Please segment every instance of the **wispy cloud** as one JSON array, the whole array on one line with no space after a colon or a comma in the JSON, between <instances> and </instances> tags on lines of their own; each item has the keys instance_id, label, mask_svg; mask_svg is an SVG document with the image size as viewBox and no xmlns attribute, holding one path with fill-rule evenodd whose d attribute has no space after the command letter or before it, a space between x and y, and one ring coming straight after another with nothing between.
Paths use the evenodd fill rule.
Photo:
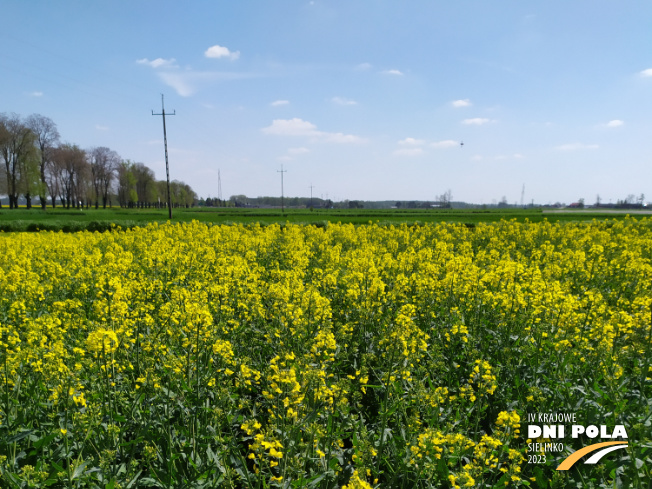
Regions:
<instances>
[{"instance_id":1,"label":"wispy cloud","mask_svg":"<svg viewBox=\"0 0 652 489\"><path fill-rule=\"evenodd\" d=\"M441 140L443 141L439 141L431 143L431 146L434 148L440 149L456 147L460 144L458 141L450 140Z\"/></svg>"},{"instance_id":2,"label":"wispy cloud","mask_svg":"<svg viewBox=\"0 0 652 489\"><path fill-rule=\"evenodd\" d=\"M416 146L425 144L425 140L416 139L414 138L408 137L404 139L399 141L398 142L399 145L412 146Z\"/></svg>"},{"instance_id":3,"label":"wispy cloud","mask_svg":"<svg viewBox=\"0 0 652 489\"><path fill-rule=\"evenodd\" d=\"M262 129L262 133L281 136L297 136L308 137L311 141L333 143L357 143L364 142L366 139L353 135L348 135L341 133L326 132L318 130L316 125L299 118L291 119L277 119L273 120L271 125Z\"/></svg>"},{"instance_id":4,"label":"wispy cloud","mask_svg":"<svg viewBox=\"0 0 652 489\"><path fill-rule=\"evenodd\" d=\"M272 102L269 104L273 107L275 107L287 105L290 103L288 100L277 100Z\"/></svg>"},{"instance_id":5,"label":"wispy cloud","mask_svg":"<svg viewBox=\"0 0 652 489\"><path fill-rule=\"evenodd\" d=\"M397 76L402 76L405 74L399 70L395 69L388 69L390 70L386 70L382 71L383 74Z\"/></svg>"},{"instance_id":6,"label":"wispy cloud","mask_svg":"<svg viewBox=\"0 0 652 489\"><path fill-rule=\"evenodd\" d=\"M647 68L649 69L642 70L640 73L641 76L646 77L652 77L652 68Z\"/></svg>"},{"instance_id":7,"label":"wispy cloud","mask_svg":"<svg viewBox=\"0 0 652 489\"><path fill-rule=\"evenodd\" d=\"M348 106L353 105L357 105L357 102L353 100L344 98L342 97L336 96L331 99L332 102L339 105Z\"/></svg>"},{"instance_id":8,"label":"wispy cloud","mask_svg":"<svg viewBox=\"0 0 652 489\"><path fill-rule=\"evenodd\" d=\"M276 135L291 136L310 136L317 132L317 128L316 125L298 118L291 119L274 119L271 125L262 129L263 133Z\"/></svg>"},{"instance_id":9,"label":"wispy cloud","mask_svg":"<svg viewBox=\"0 0 652 489\"><path fill-rule=\"evenodd\" d=\"M574 151L578 150L597 149L599 148L599 145L595 144L571 143L560 145L554 148L560 151Z\"/></svg>"},{"instance_id":10,"label":"wispy cloud","mask_svg":"<svg viewBox=\"0 0 652 489\"><path fill-rule=\"evenodd\" d=\"M233 60L237 60L240 55L239 51L232 52L226 47L218 45L214 45L206 50L204 54L206 58L217 58L215 59L223 58L227 58Z\"/></svg>"},{"instance_id":11,"label":"wispy cloud","mask_svg":"<svg viewBox=\"0 0 652 489\"><path fill-rule=\"evenodd\" d=\"M411 156L409 157L419 156L423 154L424 152L422 148L416 147L418 148L403 148L395 150L393 154L396 156Z\"/></svg>"},{"instance_id":12,"label":"wispy cloud","mask_svg":"<svg viewBox=\"0 0 652 489\"><path fill-rule=\"evenodd\" d=\"M291 161L295 160L295 157L304 154L311 152L308 148L302 147L297 148L288 148L286 154L278 157L277 156L276 160L281 161Z\"/></svg>"},{"instance_id":13,"label":"wispy cloud","mask_svg":"<svg viewBox=\"0 0 652 489\"><path fill-rule=\"evenodd\" d=\"M458 99L460 100L455 100L451 102L451 105L456 108L469 107L472 105L471 101L468 99Z\"/></svg>"},{"instance_id":14,"label":"wispy cloud","mask_svg":"<svg viewBox=\"0 0 652 489\"><path fill-rule=\"evenodd\" d=\"M45 94L41 91L34 91L27 94L30 96L33 97L41 97Z\"/></svg>"},{"instance_id":15,"label":"wispy cloud","mask_svg":"<svg viewBox=\"0 0 652 489\"><path fill-rule=\"evenodd\" d=\"M157 58L153 60L146 58L136 60L136 63L147 66L155 70L158 77L167 85L173 88L180 96L187 97L193 95L201 85L222 81L245 79L260 77L264 75L256 73L213 71L196 71L189 67L180 70L175 58L166 59L164 58ZM205 51L205 56L211 58L229 57L231 59L237 59L239 56L239 52L232 52L227 48L218 45L214 45Z\"/></svg>"},{"instance_id":16,"label":"wispy cloud","mask_svg":"<svg viewBox=\"0 0 652 489\"><path fill-rule=\"evenodd\" d=\"M96 124L95 127L97 130L102 131L108 131L109 129L109 127L107 126Z\"/></svg>"},{"instance_id":17,"label":"wispy cloud","mask_svg":"<svg viewBox=\"0 0 652 489\"><path fill-rule=\"evenodd\" d=\"M495 120L493 120L486 118L471 118L467 119L463 119L462 124L469 125L483 125L491 122L495 122Z\"/></svg>"},{"instance_id":18,"label":"wispy cloud","mask_svg":"<svg viewBox=\"0 0 652 489\"><path fill-rule=\"evenodd\" d=\"M157 58L153 60L150 60L146 58L141 58L143 59L136 60L136 63L145 65L149 66L154 69L163 68L179 68L174 58L167 59L161 58Z\"/></svg>"},{"instance_id":19,"label":"wispy cloud","mask_svg":"<svg viewBox=\"0 0 652 489\"><path fill-rule=\"evenodd\" d=\"M502 160L517 159L522 159L523 155L519 153L515 153L510 155L505 155L503 154L494 156L493 159L498 161Z\"/></svg>"},{"instance_id":20,"label":"wispy cloud","mask_svg":"<svg viewBox=\"0 0 652 489\"><path fill-rule=\"evenodd\" d=\"M605 124L605 127L609 128L613 128L622 126L624 125L624 121L616 119L617 120L612 120Z\"/></svg>"},{"instance_id":21,"label":"wispy cloud","mask_svg":"<svg viewBox=\"0 0 652 489\"><path fill-rule=\"evenodd\" d=\"M215 82L254 78L260 75L249 73L227 72L200 72L190 70L186 71L162 71L157 73L161 80L166 84L175 89L180 96L187 97L193 95L201 85Z\"/></svg>"},{"instance_id":22,"label":"wispy cloud","mask_svg":"<svg viewBox=\"0 0 652 489\"><path fill-rule=\"evenodd\" d=\"M372 67L373 66L369 63L365 62L358 65L357 65L355 69L359 71L367 71L371 69Z\"/></svg>"}]
</instances>

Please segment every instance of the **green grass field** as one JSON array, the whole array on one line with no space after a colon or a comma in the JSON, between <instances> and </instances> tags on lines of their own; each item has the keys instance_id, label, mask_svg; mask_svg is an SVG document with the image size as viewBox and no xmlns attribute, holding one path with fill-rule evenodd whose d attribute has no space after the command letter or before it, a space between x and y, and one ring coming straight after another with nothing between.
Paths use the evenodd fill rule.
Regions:
<instances>
[{"instance_id":1,"label":"green grass field","mask_svg":"<svg viewBox=\"0 0 652 489\"><path fill-rule=\"evenodd\" d=\"M323 225L328 222L335 222L361 224L370 222L384 224L399 223L454 222L470 224L515 219L519 222L539 222L545 220L552 222L583 221L624 218L628 213L624 211L620 213L586 210L557 213L550 213L535 209L471 209L467 210L447 209L430 210L426 209L314 209L286 209L284 213L277 209L241 208L192 208L173 210L173 222L188 222L194 220L215 224L254 223L266 224L291 222L302 224ZM37 208L10 210L6 207L0 210L0 231L11 232L47 230L71 232L80 230L103 231L114 225L124 227L133 227L156 221L162 223L169 219L166 209L123 209L115 207L111 209L68 210L60 208L43 211Z\"/></svg>"}]
</instances>

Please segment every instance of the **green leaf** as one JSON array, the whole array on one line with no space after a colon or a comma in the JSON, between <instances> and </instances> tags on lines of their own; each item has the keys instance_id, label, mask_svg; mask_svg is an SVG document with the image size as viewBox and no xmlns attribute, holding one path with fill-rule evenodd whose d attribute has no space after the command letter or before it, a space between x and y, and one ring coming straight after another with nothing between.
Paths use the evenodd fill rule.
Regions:
<instances>
[{"instance_id":1,"label":"green leaf","mask_svg":"<svg viewBox=\"0 0 652 489\"><path fill-rule=\"evenodd\" d=\"M534 473L537 484L538 489L547 489L548 487L548 480L544 477L543 470L539 467L535 467L533 471Z\"/></svg>"},{"instance_id":2,"label":"green leaf","mask_svg":"<svg viewBox=\"0 0 652 489\"><path fill-rule=\"evenodd\" d=\"M132 479L128 484L127 483L126 489L130 489L138 480L138 477L141 475L142 471L141 469Z\"/></svg>"},{"instance_id":3,"label":"green leaf","mask_svg":"<svg viewBox=\"0 0 652 489\"><path fill-rule=\"evenodd\" d=\"M316 476L316 477L309 481L307 487L317 487L321 481L325 478L327 474L323 474Z\"/></svg>"},{"instance_id":4,"label":"green leaf","mask_svg":"<svg viewBox=\"0 0 652 489\"><path fill-rule=\"evenodd\" d=\"M21 488L21 486L18 479L16 479L14 475L11 473L3 470L2 474L3 478L6 478L12 485L13 483L12 487L19 489Z\"/></svg>"},{"instance_id":5,"label":"green leaf","mask_svg":"<svg viewBox=\"0 0 652 489\"><path fill-rule=\"evenodd\" d=\"M9 444L17 442L27 437L35 431L33 430L27 430L13 435L9 437L4 440L4 443Z\"/></svg>"},{"instance_id":6,"label":"green leaf","mask_svg":"<svg viewBox=\"0 0 652 489\"><path fill-rule=\"evenodd\" d=\"M77 466L76 466L71 478L71 480L73 480L83 474L84 470L86 467L90 462L90 460L88 460Z\"/></svg>"},{"instance_id":7,"label":"green leaf","mask_svg":"<svg viewBox=\"0 0 652 489\"><path fill-rule=\"evenodd\" d=\"M50 442L55 439L57 435L56 433L52 433L52 434L45 436L34 442L34 447L37 449L45 448L46 446L50 444Z\"/></svg>"},{"instance_id":8,"label":"green leaf","mask_svg":"<svg viewBox=\"0 0 652 489\"><path fill-rule=\"evenodd\" d=\"M115 421L123 423L127 421L127 419L122 415L117 413L113 415L113 418Z\"/></svg>"}]
</instances>

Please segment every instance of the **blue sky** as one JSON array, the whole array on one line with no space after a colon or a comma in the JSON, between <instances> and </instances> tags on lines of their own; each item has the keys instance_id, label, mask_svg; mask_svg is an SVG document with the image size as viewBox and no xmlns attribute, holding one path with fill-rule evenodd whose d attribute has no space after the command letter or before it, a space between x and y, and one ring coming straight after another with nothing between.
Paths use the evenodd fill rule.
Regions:
<instances>
[{"instance_id":1,"label":"blue sky","mask_svg":"<svg viewBox=\"0 0 652 489\"><path fill-rule=\"evenodd\" d=\"M151 111L160 112L163 93L167 112L177 111L167 122L171 178L188 182L200 196L217 196L217 175L220 170L223 195L280 195L280 166L285 168L285 195L309 196L311 183L315 197L372 200L431 200L450 189L454 200L488 204L506 197L510 203L519 202L524 184L526 202L546 203L601 200L607 202L643 193L652 201L652 4L648 2L578 1L392 1L388 0L240 1L3 1L0 37L0 112L45 115L56 121L63 141L83 147L108 146L126 159L144 162L163 180L165 173L161 117L152 117Z\"/></svg>"}]
</instances>

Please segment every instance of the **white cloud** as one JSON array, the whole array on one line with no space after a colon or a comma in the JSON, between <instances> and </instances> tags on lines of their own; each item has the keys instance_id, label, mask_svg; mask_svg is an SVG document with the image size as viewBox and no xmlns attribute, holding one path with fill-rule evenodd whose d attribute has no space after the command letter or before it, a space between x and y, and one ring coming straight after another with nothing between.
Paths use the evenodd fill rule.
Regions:
<instances>
[{"instance_id":1,"label":"white cloud","mask_svg":"<svg viewBox=\"0 0 652 489\"><path fill-rule=\"evenodd\" d=\"M218 45L214 45L206 50L204 54L206 58L228 58L232 60L238 59L240 55L239 51L232 52L228 48Z\"/></svg>"},{"instance_id":2,"label":"white cloud","mask_svg":"<svg viewBox=\"0 0 652 489\"><path fill-rule=\"evenodd\" d=\"M513 153L515 154L507 155L502 155L504 154L493 156L494 160L500 160L519 159L523 158L523 155L519 153Z\"/></svg>"},{"instance_id":3,"label":"white cloud","mask_svg":"<svg viewBox=\"0 0 652 489\"><path fill-rule=\"evenodd\" d=\"M158 75L164 83L171 87L175 89L180 96L187 97L191 95L195 92L195 88L191 82L185 74L179 73L163 72Z\"/></svg>"},{"instance_id":4,"label":"white cloud","mask_svg":"<svg viewBox=\"0 0 652 489\"><path fill-rule=\"evenodd\" d=\"M606 127L611 128L619 127L623 125L624 125L624 121L616 119L617 120L612 120L607 123L606 126Z\"/></svg>"},{"instance_id":5,"label":"white cloud","mask_svg":"<svg viewBox=\"0 0 652 489\"><path fill-rule=\"evenodd\" d=\"M367 71L371 69L372 67L373 66L369 63L365 62L366 63L362 63L356 66L356 70L363 71Z\"/></svg>"},{"instance_id":6,"label":"white cloud","mask_svg":"<svg viewBox=\"0 0 652 489\"><path fill-rule=\"evenodd\" d=\"M640 72L640 75L644 77L652 77L652 68L648 68L650 69L646 69Z\"/></svg>"},{"instance_id":7,"label":"white cloud","mask_svg":"<svg viewBox=\"0 0 652 489\"><path fill-rule=\"evenodd\" d=\"M471 118L467 119L463 119L462 124L469 125L483 125L492 122L496 122L493 120L491 120L487 118Z\"/></svg>"},{"instance_id":8,"label":"white cloud","mask_svg":"<svg viewBox=\"0 0 652 489\"><path fill-rule=\"evenodd\" d=\"M431 146L438 149L455 147L461 144L457 141L451 140L443 140L437 142L431 143Z\"/></svg>"},{"instance_id":9,"label":"white cloud","mask_svg":"<svg viewBox=\"0 0 652 489\"><path fill-rule=\"evenodd\" d=\"M189 70L187 71L161 71L157 73L163 82L175 89L180 96L187 97L194 94L197 90L199 85L222 81L236 80L256 77L260 75L249 73L225 72L198 72Z\"/></svg>"},{"instance_id":10,"label":"white cloud","mask_svg":"<svg viewBox=\"0 0 652 489\"><path fill-rule=\"evenodd\" d=\"M382 72L384 74L400 76L403 76L403 73L400 71L396 69L389 69L391 70L386 70Z\"/></svg>"},{"instance_id":11,"label":"white cloud","mask_svg":"<svg viewBox=\"0 0 652 489\"><path fill-rule=\"evenodd\" d=\"M287 153L284 155L277 157L276 160L281 161L293 161L295 156L305 154L310 152L309 148L301 147L296 148L288 148Z\"/></svg>"},{"instance_id":12,"label":"white cloud","mask_svg":"<svg viewBox=\"0 0 652 489\"><path fill-rule=\"evenodd\" d=\"M346 106L353 105L357 105L357 102L353 100L348 99L341 97L336 96L331 99L332 102L337 104Z\"/></svg>"},{"instance_id":13,"label":"white cloud","mask_svg":"<svg viewBox=\"0 0 652 489\"><path fill-rule=\"evenodd\" d=\"M472 104L470 100L468 99L462 99L458 100L455 100L451 102L452 106L456 108L467 107L471 106Z\"/></svg>"},{"instance_id":14,"label":"white cloud","mask_svg":"<svg viewBox=\"0 0 652 489\"><path fill-rule=\"evenodd\" d=\"M422 148L403 148L401 149L395 150L393 154L397 156L419 156L423 154L424 152Z\"/></svg>"},{"instance_id":15,"label":"white cloud","mask_svg":"<svg viewBox=\"0 0 652 489\"><path fill-rule=\"evenodd\" d=\"M102 131L106 131L110 129L108 128L110 127L97 124L95 127L96 129Z\"/></svg>"},{"instance_id":16,"label":"white cloud","mask_svg":"<svg viewBox=\"0 0 652 489\"><path fill-rule=\"evenodd\" d=\"M598 149L600 145L594 144L572 143L567 143L554 148L561 151L571 151L589 149Z\"/></svg>"},{"instance_id":17,"label":"white cloud","mask_svg":"<svg viewBox=\"0 0 652 489\"><path fill-rule=\"evenodd\" d=\"M334 133L319 131L315 125L299 118L288 119L290 120L277 119L273 120L271 125L262 129L263 133L272 135L287 136L299 136L308 137L313 141L319 142L342 143L355 143L364 142L365 140L357 136L340 133Z\"/></svg>"},{"instance_id":18,"label":"white cloud","mask_svg":"<svg viewBox=\"0 0 652 489\"><path fill-rule=\"evenodd\" d=\"M145 58L135 61L139 64L143 64L155 69L160 68L177 68L176 60L174 58L166 59L161 58L157 58L151 61Z\"/></svg>"},{"instance_id":19,"label":"white cloud","mask_svg":"<svg viewBox=\"0 0 652 489\"><path fill-rule=\"evenodd\" d=\"M425 141L409 137L406 138L397 142L400 145L408 145L412 146L421 145L425 143Z\"/></svg>"},{"instance_id":20,"label":"white cloud","mask_svg":"<svg viewBox=\"0 0 652 489\"><path fill-rule=\"evenodd\" d=\"M290 103L288 100L277 100L275 101L270 103L270 104L272 107L276 107L280 106L287 105Z\"/></svg>"},{"instance_id":21,"label":"white cloud","mask_svg":"<svg viewBox=\"0 0 652 489\"><path fill-rule=\"evenodd\" d=\"M319 132L319 135L315 137L324 142L337 143L360 143L366 141L365 139L354 135L346 135L342 133L335 133Z\"/></svg>"},{"instance_id":22,"label":"white cloud","mask_svg":"<svg viewBox=\"0 0 652 489\"><path fill-rule=\"evenodd\" d=\"M287 120L279 119L273 120L272 125L262 129L264 133L268 134L288 136L310 136L317 132L317 129L315 125L307 121L297 118Z\"/></svg>"},{"instance_id":23,"label":"white cloud","mask_svg":"<svg viewBox=\"0 0 652 489\"><path fill-rule=\"evenodd\" d=\"M35 91L31 92L27 95L34 97L41 97L45 94L43 92L39 91Z\"/></svg>"}]
</instances>

